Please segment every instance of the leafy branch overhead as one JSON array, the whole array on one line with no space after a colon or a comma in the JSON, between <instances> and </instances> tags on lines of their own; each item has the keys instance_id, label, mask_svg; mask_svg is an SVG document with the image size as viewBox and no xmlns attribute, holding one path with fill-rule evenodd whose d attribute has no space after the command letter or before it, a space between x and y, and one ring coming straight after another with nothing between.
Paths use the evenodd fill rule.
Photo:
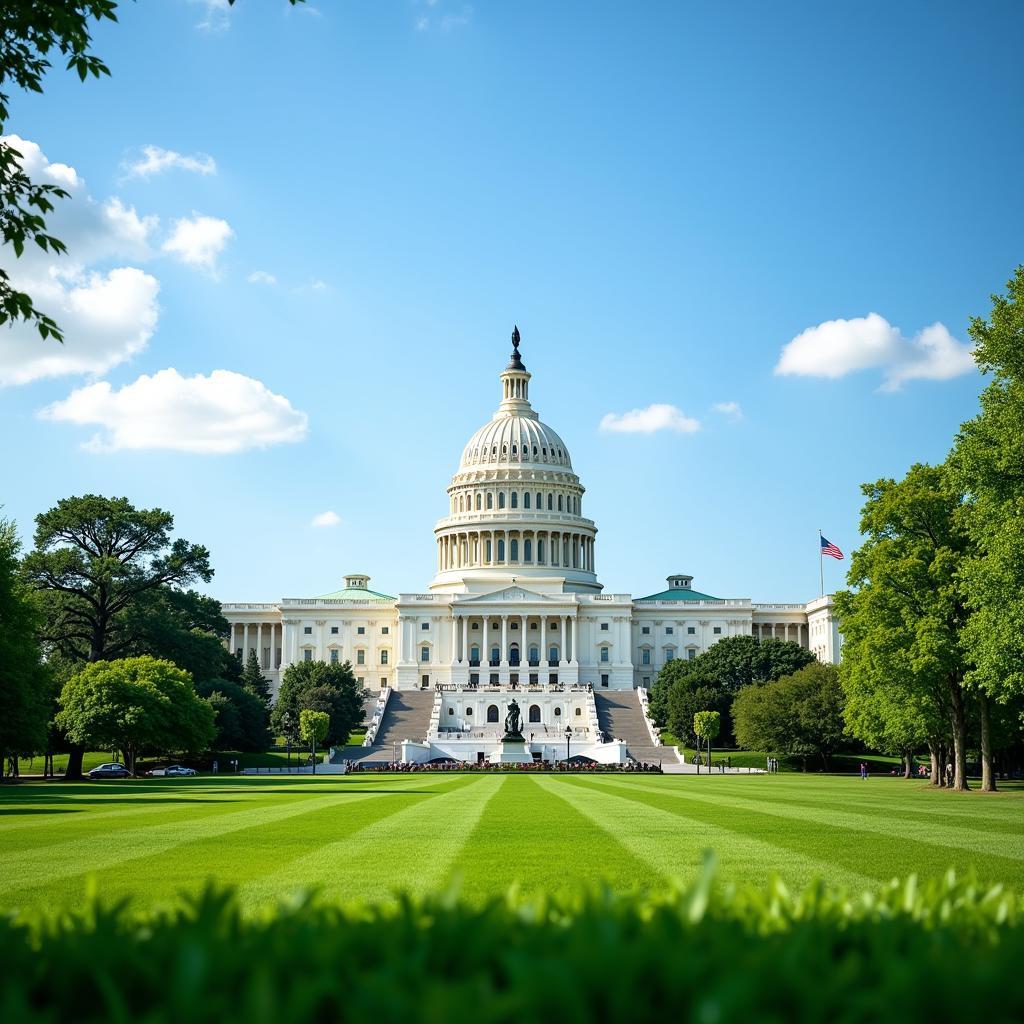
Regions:
<instances>
[{"instance_id":1,"label":"leafy branch overhead","mask_svg":"<svg viewBox=\"0 0 1024 1024\"><path fill-rule=\"evenodd\" d=\"M60 256L68 250L62 241L47 232L46 216L54 211L54 201L68 198L69 193L58 185L34 183L23 170L22 154L5 140L12 87L42 94L44 77L58 55L65 60L65 69L75 72L82 81L111 74L105 63L90 51L93 29L104 21L117 22L117 0L19 0L0 4L0 234L5 253L12 250L16 259L22 257L27 244L33 243L45 252ZM37 308L30 294L15 287L8 269L0 266L0 324L11 326L19 320L34 325L43 339L65 340L61 329L52 317ZM305 0L290 0L292 6Z\"/></svg>"}]
</instances>

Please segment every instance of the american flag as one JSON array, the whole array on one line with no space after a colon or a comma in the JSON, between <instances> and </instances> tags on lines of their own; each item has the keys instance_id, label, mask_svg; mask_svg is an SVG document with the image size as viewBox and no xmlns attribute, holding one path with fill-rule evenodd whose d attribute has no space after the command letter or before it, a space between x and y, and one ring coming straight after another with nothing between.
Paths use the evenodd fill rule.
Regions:
<instances>
[{"instance_id":1,"label":"american flag","mask_svg":"<svg viewBox=\"0 0 1024 1024\"><path fill-rule=\"evenodd\" d=\"M838 560L844 560L844 553L833 543L827 540L824 536L820 536L820 555L832 557Z\"/></svg>"}]
</instances>

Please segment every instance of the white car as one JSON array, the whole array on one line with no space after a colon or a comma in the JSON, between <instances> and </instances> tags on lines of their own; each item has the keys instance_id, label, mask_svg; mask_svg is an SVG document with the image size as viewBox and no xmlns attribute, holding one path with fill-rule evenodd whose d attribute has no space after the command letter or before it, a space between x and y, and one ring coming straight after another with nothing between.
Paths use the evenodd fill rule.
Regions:
<instances>
[{"instance_id":1,"label":"white car","mask_svg":"<svg viewBox=\"0 0 1024 1024\"><path fill-rule=\"evenodd\" d=\"M194 769L179 765L173 765L167 767L164 772L165 776L195 776L199 773Z\"/></svg>"}]
</instances>

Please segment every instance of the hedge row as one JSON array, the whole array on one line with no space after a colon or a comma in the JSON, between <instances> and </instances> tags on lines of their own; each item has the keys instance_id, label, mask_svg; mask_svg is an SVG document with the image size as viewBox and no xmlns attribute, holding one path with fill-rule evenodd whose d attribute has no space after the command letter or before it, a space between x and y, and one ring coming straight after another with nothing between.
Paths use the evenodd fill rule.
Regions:
<instances>
[{"instance_id":1,"label":"hedge row","mask_svg":"<svg viewBox=\"0 0 1024 1024\"><path fill-rule=\"evenodd\" d=\"M147 915L93 901L74 913L0 920L0 1020L15 1022L189 1022L303 1024L341 1020L423 1022L607 1022L856 1021L1018 1021L1024 1018L1024 911L1020 897L950 877L934 885L894 884L877 895L851 896L819 886L792 895L781 885L735 891L717 888L707 875L691 888L655 897L631 898L598 892L570 901L523 902L512 896L476 907L450 895L385 905L336 907L305 899L267 911L246 914L233 894L210 890L173 910Z\"/></svg>"}]
</instances>

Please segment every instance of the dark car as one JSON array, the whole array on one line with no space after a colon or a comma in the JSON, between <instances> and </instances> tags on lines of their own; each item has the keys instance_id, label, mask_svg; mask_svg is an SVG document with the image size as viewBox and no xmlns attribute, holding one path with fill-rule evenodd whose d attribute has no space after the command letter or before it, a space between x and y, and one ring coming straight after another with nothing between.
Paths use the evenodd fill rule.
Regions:
<instances>
[{"instance_id":1,"label":"dark car","mask_svg":"<svg viewBox=\"0 0 1024 1024\"><path fill-rule=\"evenodd\" d=\"M123 778L130 778L130 773L124 765L119 763L104 763L89 771L87 774L90 779Z\"/></svg>"}]
</instances>

